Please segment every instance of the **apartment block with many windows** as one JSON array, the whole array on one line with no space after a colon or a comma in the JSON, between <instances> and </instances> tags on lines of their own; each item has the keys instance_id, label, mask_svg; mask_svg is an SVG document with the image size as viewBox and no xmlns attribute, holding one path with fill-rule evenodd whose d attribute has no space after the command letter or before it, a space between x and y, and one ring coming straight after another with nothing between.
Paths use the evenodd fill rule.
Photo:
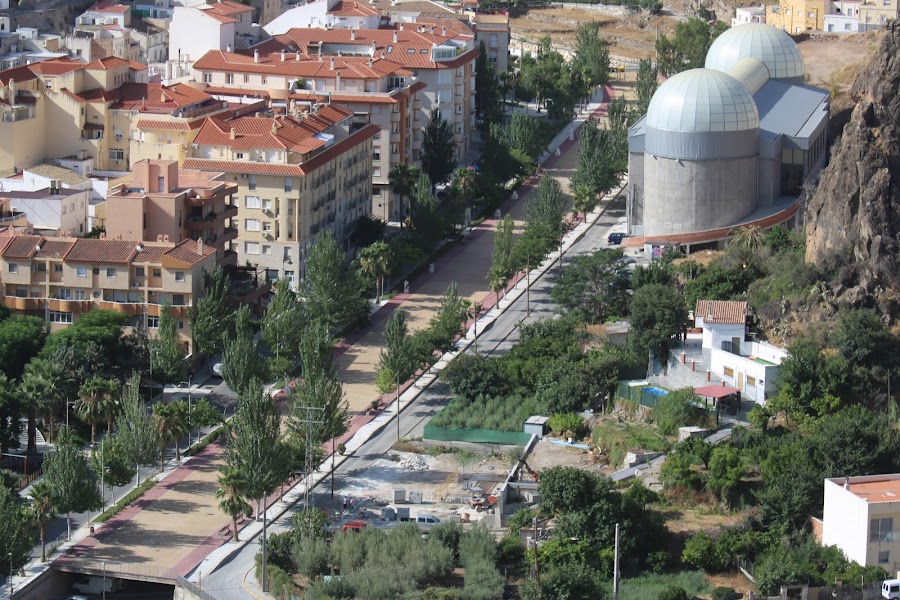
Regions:
<instances>
[{"instance_id":1,"label":"apartment block with many windows","mask_svg":"<svg viewBox=\"0 0 900 600\"><path fill-rule=\"evenodd\" d=\"M370 124L351 133L352 112L335 106L314 105L309 112L296 116L260 117L244 117L228 120L209 118L199 130L185 168L224 173L224 181L237 184L238 212L236 249L240 265L248 262L264 270L269 281L286 277L294 285L303 276L307 249L322 231L329 230L345 248L349 248L349 238L359 217L370 215L370 200L372 139L379 131Z\"/></svg>"},{"instance_id":2,"label":"apartment block with many windows","mask_svg":"<svg viewBox=\"0 0 900 600\"><path fill-rule=\"evenodd\" d=\"M116 240L13 235L0 238L0 301L15 312L40 316L49 321L51 329L62 328L78 320L80 316L93 309L113 310L130 315L132 326L144 326L152 338L158 326L161 308L168 303L173 317L177 320L179 338L189 353L194 350L188 314L204 290L204 272L215 267L216 251L199 241L185 240L181 244Z\"/></svg>"}]
</instances>

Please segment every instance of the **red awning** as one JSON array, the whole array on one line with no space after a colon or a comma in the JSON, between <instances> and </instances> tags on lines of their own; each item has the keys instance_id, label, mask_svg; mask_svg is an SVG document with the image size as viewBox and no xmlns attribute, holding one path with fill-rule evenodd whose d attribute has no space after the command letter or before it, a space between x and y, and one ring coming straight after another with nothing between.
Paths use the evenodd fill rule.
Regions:
<instances>
[{"instance_id":1,"label":"red awning","mask_svg":"<svg viewBox=\"0 0 900 600\"><path fill-rule=\"evenodd\" d=\"M694 393L700 396L710 398L718 399L739 393L738 389L729 386L721 385L709 385L711 386L694 387Z\"/></svg>"}]
</instances>

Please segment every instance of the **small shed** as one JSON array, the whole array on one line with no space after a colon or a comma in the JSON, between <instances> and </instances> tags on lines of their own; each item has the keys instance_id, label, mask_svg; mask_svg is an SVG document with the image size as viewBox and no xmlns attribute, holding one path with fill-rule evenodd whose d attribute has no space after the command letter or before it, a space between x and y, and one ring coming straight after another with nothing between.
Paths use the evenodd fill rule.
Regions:
<instances>
[{"instance_id":1,"label":"small shed","mask_svg":"<svg viewBox=\"0 0 900 600\"><path fill-rule=\"evenodd\" d=\"M542 439L547 429L547 423L549 418L545 416L530 416L523 425L523 432L527 434L537 435L539 439Z\"/></svg>"}]
</instances>

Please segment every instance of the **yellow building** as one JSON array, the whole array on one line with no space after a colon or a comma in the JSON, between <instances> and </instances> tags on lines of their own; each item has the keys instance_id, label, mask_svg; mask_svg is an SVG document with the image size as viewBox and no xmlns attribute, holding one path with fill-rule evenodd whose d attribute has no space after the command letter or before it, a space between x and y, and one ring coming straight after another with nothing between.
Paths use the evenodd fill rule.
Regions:
<instances>
[{"instance_id":1,"label":"yellow building","mask_svg":"<svg viewBox=\"0 0 900 600\"><path fill-rule=\"evenodd\" d=\"M178 336L190 354L193 350L189 313L204 291L204 272L213 269L217 252L200 241L187 240L179 244L101 239L64 238L33 235L0 236L0 301L13 311L44 317L53 329L63 328L76 321L83 314L94 309L114 310L131 316L131 326L144 326L152 338L155 334L162 306L167 303L171 306L171 315L178 321Z\"/></svg>"},{"instance_id":2,"label":"yellow building","mask_svg":"<svg viewBox=\"0 0 900 600\"><path fill-rule=\"evenodd\" d=\"M809 31L825 31L824 17L831 3L831 0L781 0L780 4L770 5L766 9L766 23L794 35ZM898 0L888 0L894 3Z\"/></svg>"},{"instance_id":3,"label":"yellow building","mask_svg":"<svg viewBox=\"0 0 900 600\"><path fill-rule=\"evenodd\" d=\"M237 183L238 219L238 241L232 246L237 252L239 264L249 263L265 269L267 280L287 278L294 284L304 276L305 251L321 231L330 230L338 241L345 245L358 219L371 214L371 185L372 139L379 131L375 125L368 125L350 133L353 113L337 106L315 105L309 113L294 117L242 117L230 120L207 119L198 132L185 168L224 173L224 181Z\"/></svg>"}]
</instances>

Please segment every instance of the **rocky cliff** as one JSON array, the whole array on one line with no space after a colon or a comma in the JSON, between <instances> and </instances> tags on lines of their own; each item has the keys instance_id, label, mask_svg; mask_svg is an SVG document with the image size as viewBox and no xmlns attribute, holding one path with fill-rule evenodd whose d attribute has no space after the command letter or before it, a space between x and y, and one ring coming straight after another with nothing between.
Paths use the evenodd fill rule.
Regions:
<instances>
[{"instance_id":1,"label":"rocky cliff","mask_svg":"<svg viewBox=\"0 0 900 600\"><path fill-rule=\"evenodd\" d=\"M819 183L806 208L807 260L821 267L829 267L842 264L849 267L837 283L852 292L852 296L877 295L900 288L900 136L900 22L894 21L887 27L880 47L869 63L861 69L850 92L856 104L839 140L834 144L829 164L821 174Z\"/></svg>"}]
</instances>

